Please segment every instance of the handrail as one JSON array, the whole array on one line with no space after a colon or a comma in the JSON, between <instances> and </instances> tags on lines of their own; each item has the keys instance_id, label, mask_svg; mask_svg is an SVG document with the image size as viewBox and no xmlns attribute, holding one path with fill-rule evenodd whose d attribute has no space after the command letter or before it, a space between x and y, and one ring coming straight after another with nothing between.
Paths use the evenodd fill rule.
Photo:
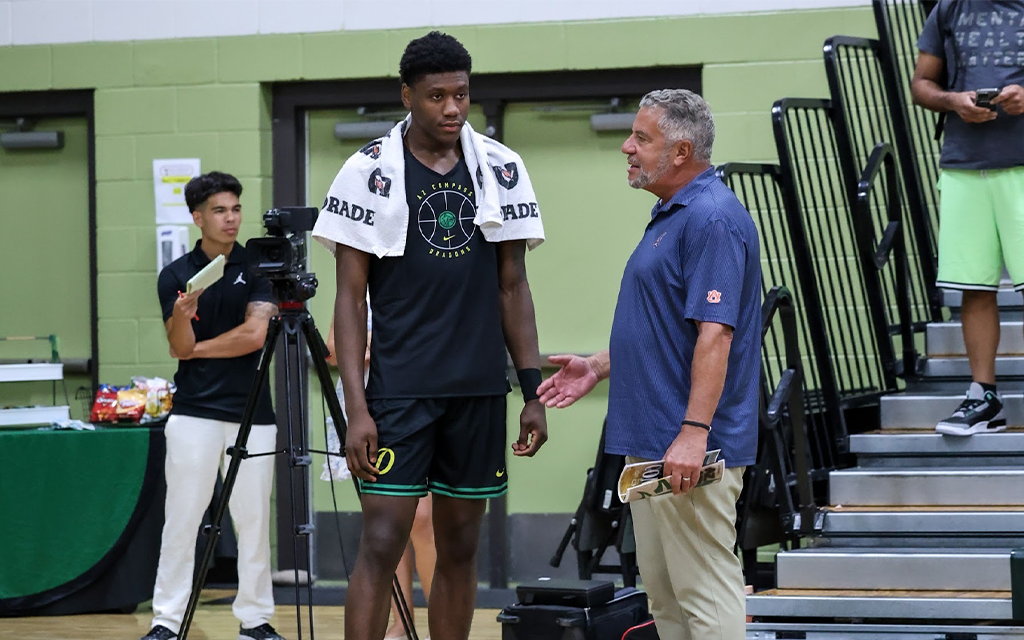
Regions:
<instances>
[{"instance_id":1,"label":"handrail","mask_svg":"<svg viewBox=\"0 0 1024 640\"><path fill-rule=\"evenodd\" d=\"M884 171L886 183L887 214L888 222L876 249L870 256L870 261L876 270L882 270L889 262L890 258L894 259L896 299L899 329L903 350L902 373L905 377L912 377L916 371L918 356L915 345L908 281L909 277L909 264L901 222L902 216L897 179L896 160L892 146L887 143L877 143L873 150L857 184L854 216L862 223L858 226L866 235L871 212L872 191L878 176ZM886 321L886 338L891 340L891 335ZM885 308L877 311L885 315ZM865 235L863 241L871 240Z\"/></svg>"},{"instance_id":2,"label":"handrail","mask_svg":"<svg viewBox=\"0 0 1024 640\"><path fill-rule=\"evenodd\" d=\"M781 286L774 286L767 294L762 305L762 319L761 334L762 340L771 328L774 317L778 315L781 323L785 345L786 369L780 377L778 385L768 400L761 405L761 420L765 428L773 431L773 440L777 443L772 456L772 465L779 491L779 499L784 502L785 517L790 529L798 527L800 533L806 535L812 533L818 509L814 502L811 481L809 447L804 421L804 401L801 381L802 377L801 355L797 338L796 309L789 290ZM794 505L788 489L787 473L783 458L786 453L784 442L777 430L784 413L788 413L793 436L794 454L793 466L796 478L798 504ZM799 524L792 521L799 515Z\"/></svg>"},{"instance_id":3,"label":"handrail","mask_svg":"<svg viewBox=\"0 0 1024 640\"><path fill-rule=\"evenodd\" d=\"M855 215L869 216L870 195L880 171L885 168L888 203L889 201L888 222L873 257L873 263L876 269L883 269L888 262L901 225L898 185L896 181L895 160L891 146L886 143L878 143L873 150L864 169L857 185L855 199Z\"/></svg>"}]
</instances>

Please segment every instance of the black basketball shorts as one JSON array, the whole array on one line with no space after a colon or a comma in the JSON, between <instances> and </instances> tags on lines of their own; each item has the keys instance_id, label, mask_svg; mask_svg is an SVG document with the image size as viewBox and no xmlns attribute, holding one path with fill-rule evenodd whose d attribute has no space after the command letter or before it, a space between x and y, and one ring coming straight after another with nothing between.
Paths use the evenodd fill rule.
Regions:
<instances>
[{"instance_id":1,"label":"black basketball shorts","mask_svg":"<svg viewBox=\"0 0 1024 640\"><path fill-rule=\"evenodd\" d=\"M506 493L508 484L505 462L506 440L506 396L411 399L377 399L368 401L369 413L376 423L378 432L378 452L377 467L380 471L376 482L360 481L360 492L367 494L420 497L429 492L450 497L469 499L484 499L498 497Z\"/></svg>"}]
</instances>

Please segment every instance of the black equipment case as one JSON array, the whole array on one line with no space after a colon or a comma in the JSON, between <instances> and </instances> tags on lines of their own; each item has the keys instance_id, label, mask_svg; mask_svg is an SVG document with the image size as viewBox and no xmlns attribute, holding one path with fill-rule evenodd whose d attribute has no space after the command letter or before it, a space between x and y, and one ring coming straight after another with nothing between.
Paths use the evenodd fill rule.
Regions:
<instances>
[{"instance_id":1,"label":"black equipment case","mask_svg":"<svg viewBox=\"0 0 1024 640\"><path fill-rule=\"evenodd\" d=\"M596 580L538 580L520 585L516 590L519 603L504 608L497 619L502 625L502 640L621 640L627 630L648 620L647 594L629 586L616 591L612 582Z\"/></svg>"},{"instance_id":2,"label":"black equipment case","mask_svg":"<svg viewBox=\"0 0 1024 640\"><path fill-rule=\"evenodd\" d=\"M627 630L620 640L660 640L656 629L654 619L648 621Z\"/></svg>"}]
</instances>

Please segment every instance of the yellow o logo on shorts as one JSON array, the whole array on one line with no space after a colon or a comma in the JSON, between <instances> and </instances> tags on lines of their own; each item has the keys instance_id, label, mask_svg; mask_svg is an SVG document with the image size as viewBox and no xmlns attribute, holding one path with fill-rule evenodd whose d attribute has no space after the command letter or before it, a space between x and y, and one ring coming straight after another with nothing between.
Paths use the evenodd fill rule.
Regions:
<instances>
[{"instance_id":1,"label":"yellow o logo on shorts","mask_svg":"<svg viewBox=\"0 0 1024 640\"><path fill-rule=\"evenodd\" d=\"M395 461L395 455L392 449L388 448L381 448L378 452L377 466L379 470L379 475L384 475L392 469Z\"/></svg>"}]
</instances>

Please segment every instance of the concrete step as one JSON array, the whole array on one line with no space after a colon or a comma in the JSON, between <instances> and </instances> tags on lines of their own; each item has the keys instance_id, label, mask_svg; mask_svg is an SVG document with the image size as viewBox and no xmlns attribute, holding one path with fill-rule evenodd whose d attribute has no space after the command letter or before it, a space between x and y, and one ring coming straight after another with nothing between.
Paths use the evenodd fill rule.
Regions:
<instances>
[{"instance_id":1,"label":"concrete step","mask_svg":"<svg viewBox=\"0 0 1024 640\"><path fill-rule=\"evenodd\" d=\"M999 536L1004 539L1010 537L1018 538L1024 534L1024 508L1007 508L1003 510L987 507L958 509L942 508L897 508L891 509L869 508L831 508L824 515L822 534L829 537L880 538L890 536L898 536L908 538L927 538Z\"/></svg>"},{"instance_id":2,"label":"concrete step","mask_svg":"<svg viewBox=\"0 0 1024 640\"><path fill-rule=\"evenodd\" d=\"M931 378L941 378L968 381L972 378L969 363L966 357L956 357L934 358L922 358L919 371L921 375ZM1016 356L1003 356L996 359L996 373L997 379L1002 380L1006 378L1024 378L1024 357Z\"/></svg>"},{"instance_id":3,"label":"concrete step","mask_svg":"<svg viewBox=\"0 0 1024 640\"><path fill-rule=\"evenodd\" d=\"M830 503L834 506L1024 506L1024 467L964 468L917 468L889 469L865 467L830 472Z\"/></svg>"},{"instance_id":4,"label":"concrete step","mask_svg":"<svg viewBox=\"0 0 1024 640\"><path fill-rule=\"evenodd\" d=\"M930 323L926 329L926 336L927 356L932 357L939 357L962 356L966 355L962 332L962 324L958 322ZM1000 321L1000 339L997 351L997 356L1011 356L1024 354L1024 322L1018 321Z\"/></svg>"},{"instance_id":5,"label":"concrete step","mask_svg":"<svg viewBox=\"0 0 1024 640\"><path fill-rule=\"evenodd\" d=\"M965 398L967 384L960 393L902 393L884 396L880 400L881 425L883 429L923 429L932 430L938 422L948 417ZM1024 425L1024 393L1012 391L1000 393L1004 402L1004 409L1009 427Z\"/></svg>"},{"instance_id":6,"label":"concrete step","mask_svg":"<svg viewBox=\"0 0 1024 640\"><path fill-rule=\"evenodd\" d=\"M776 556L777 584L779 589L881 590L982 591L1010 591L1010 549L970 549L896 548L878 547L874 548L809 548L781 552Z\"/></svg>"},{"instance_id":7,"label":"concrete step","mask_svg":"<svg viewBox=\"0 0 1024 640\"><path fill-rule=\"evenodd\" d=\"M997 304L1001 309L1020 310L1022 303L1022 294L1013 290L1012 286L1009 281L1005 281L997 292ZM943 290L943 305L957 311L962 307L962 292L953 290Z\"/></svg>"},{"instance_id":8,"label":"concrete step","mask_svg":"<svg viewBox=\"0 0 1024 640\"><path fill-rule=\"evenodd\" d=\"M1012 619L1012 601L1009 593L995 592L952 593L942 592L835 592L824 590L772 590L747 596L747 614L762 620L774 618L790 619L797 618L904 620L935 621L1007 621ZM1006 626L986 627L984 636L978 636L978 626L943 625L941 633L927 632L923 635L904 635L915 628L907 624L887 625L892 631L872 630L865 624L837 625L839 635L826 636L814 631L805 623L787 623L786 635L779 635L769 623L756 622L747 624L747 640L771 640L779 637L846 640L861 637L873 640L932 640L956 637L1006 640L1024 637L1024 628ZM960 636L947 634L966 633Z\"/></svg>"},{"instance_id":9,"label":"concrete step","mask_svg":"<svg viewBox=\"0 0 1024 640\"><path fill-rule=\"evenodd\" d=\"M920 432L890 430L851 435L849 439L849 451L861 457L955 457L978 456L1024 456L1024 430L1014 430L991 434L978 434L968 437L954 437L941 435L933 431L934 421L929 428L922 427Z\"/></svg>"}]
</instances>

